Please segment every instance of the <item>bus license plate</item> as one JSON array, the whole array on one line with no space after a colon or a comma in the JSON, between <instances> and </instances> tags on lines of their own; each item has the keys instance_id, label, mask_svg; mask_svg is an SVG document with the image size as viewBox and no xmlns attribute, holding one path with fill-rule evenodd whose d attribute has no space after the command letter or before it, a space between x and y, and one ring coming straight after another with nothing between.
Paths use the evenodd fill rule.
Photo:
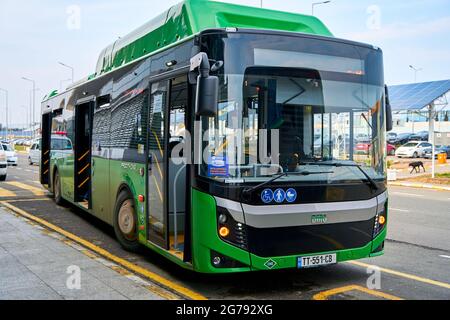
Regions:
<instances>
[{"instance_id":1,"label":"bus license plate","mask_svg":"<svg viewBox=\"0 0 450 320\"><path fill-rule=\"evenodd\" d=\"M337 254L328 254L326 255L311 256L303 257L299 257L298 260L298 267L299 269L304 268L308 268L322 266L336 264L337 262Z\"/></svg>"}]
</instances>

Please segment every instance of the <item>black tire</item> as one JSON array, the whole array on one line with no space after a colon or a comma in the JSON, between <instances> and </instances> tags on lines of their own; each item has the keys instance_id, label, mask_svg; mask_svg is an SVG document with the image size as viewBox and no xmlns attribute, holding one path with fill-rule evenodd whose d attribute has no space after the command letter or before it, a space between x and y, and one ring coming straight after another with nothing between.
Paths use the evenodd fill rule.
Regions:
<instances>
[{"instance_id":1,"label":"black tire","mask_svg":"<svg viewBox=\"0 0 450 320\"><path fill-rule=\"evenodd\" d=\"M58 171L55 171L55 173L53 181L53 187L55 203L60 206L64 206L65 204L65 202L63 198L62 199L61 187L61 183Z\"/></svg>"},{"instance_id":2,"label":"black tire","mask_svg":"<svg viewBox=\"0 0 450 320\"><path fill-rule=\"evenodd\" d=\"M7 175L3 175L5 176L0 176L0 181L5 181L7 177Z\"/></svg>"},{"instance_id":3,"label":"black tire","mask_svg":"<svg viewBox=\"0 0 450 320\"><path fill-rule=\"evenodd\" d=\"M134 199L128 191L122 191L119 195L116 202L114 213L114 228L115 234L120 244L126 251L133 252L138 252L141 248L138 239L138 234L137 217L135 208Z\"/></svg>"},{"instance_id":4,"label":"black tire","mask_svg":"<svg viewBox=\"0 0 450 320\"><path fill-rule=\"evenodd\" d=\"M413 158L418 158L418 154L419 153L415 152L414 151Z\"/></svg>"}]
</instances>

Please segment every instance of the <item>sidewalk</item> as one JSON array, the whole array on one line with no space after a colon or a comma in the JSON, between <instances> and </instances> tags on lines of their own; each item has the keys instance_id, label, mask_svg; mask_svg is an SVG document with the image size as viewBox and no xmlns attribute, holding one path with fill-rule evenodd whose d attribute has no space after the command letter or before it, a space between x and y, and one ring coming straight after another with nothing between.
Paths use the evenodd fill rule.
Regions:
<instances>
[{"instance_id":1,"label":"sidewalk","mask_svg":"<svg viewBox=\"0 0 450 320\"><path fill-rule=\"evenodd\" d=\"M410 179L422 177L430 175L432 170L428 163L426 166L426 172L423 172L423 168L419 174L415 172L411 173L411 168L396 169L397 175L397 181L390 181L387 183L391 186L398 186L405 187L420 188L437 190L446 191L450 191L450 186L446 185L438 184L425 183L414 181L410 181ZM435 171L438 175L438 173L445 173L450 172L450 164L436 164Z\"/></svg>"},{"instance_id":2,"label":"sidewalk","mask_svg":"<svg viewBox=\"0 0 450 320\"><path fill-rule=\"evenodd\" d=\"M162 296L156 293L164 290L133 275L105 260L97 257L93 254L62 237L13 214L0 207L0 300L129 300L163 300ZM76 277L78 269L81 277ZM79 278L80 287L76 288L78 282Z\"/></svg>"}]
</instances>

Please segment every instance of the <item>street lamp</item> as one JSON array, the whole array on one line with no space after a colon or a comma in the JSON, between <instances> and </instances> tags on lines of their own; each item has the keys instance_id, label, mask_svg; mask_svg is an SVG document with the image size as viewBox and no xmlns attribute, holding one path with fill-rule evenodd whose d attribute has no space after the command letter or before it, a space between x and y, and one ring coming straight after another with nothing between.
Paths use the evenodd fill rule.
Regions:
<instances>
[{"instance_id":1,"label":"street lamp","mask_svg":"<svg viewBox=\"0 0 450 320\"><path fill-rule=\"evenodd\" d=\"M408 66L414 71L415 78L414 79L415 84L417 81L417 73L421 71L423 71L423 69L421 68L417 68L412 65Z\"/></svg>"},{"instance_id":2,"label":"street lamp","mask_svg":"<svg viewBox=\"0 0 450 320\"><path fill-rule=\"evenodd\" d=\"M73 84L74 82L74 68L62 62L57 62L62 66L68 68L71 70L71 80Z\"/></svg>"},{"instance_id":3,"label":"street lamp","mask_svg":"<svg viewBox=\"0 0 450 320\"><path fill-rule=\"evenodd\" d=\"M312 3L312 14L314 17L314 12L315 6L325 4L331 3L333 1L324 1L320 2L316 2Z\"/></svg>"},{"instance_id":4,"label":"street lamp","mask_svg":"<svg viewBox=\"0 0 450 320\"><path fill-rule=\"evenodd\" d=\"M32 124L33 140L35 137L34 133L35 117L35 101L36 85L35 81L31 79L24 77L22 77L22 80L26 81L31 82L33 86L32 91L32 113L31 118Z\"/></svg>"},{"instance_id":5,"label":"street lamp","mask_svg":"<svg viewBox=\"0 0 450 320\"><path fill-rule=\"evenodd\" d=\"M8 139L9 123L8 115L9 111L8 110L8 90L1 88L0 87L0 91L5 93L6 105L6 140Z\"/></svg>"}]
</instances>

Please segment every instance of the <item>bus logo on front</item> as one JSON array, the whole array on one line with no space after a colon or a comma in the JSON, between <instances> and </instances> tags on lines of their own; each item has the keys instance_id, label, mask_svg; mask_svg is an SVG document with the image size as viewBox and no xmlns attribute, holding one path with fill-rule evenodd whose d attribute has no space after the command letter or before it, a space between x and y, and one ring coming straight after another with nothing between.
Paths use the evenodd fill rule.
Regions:
<instances>
[{"instance_id":1,"label":"bus logo on front","mask_svg":"<svg viewBox=\"0 0 450 320\"><path fill-rule=\"evenodd\" d=\"M327 215L323 214L319 215L313 215L311 220L312 224L324 224L328 222L328 220Z\"/></svg>"}]
</instances>

